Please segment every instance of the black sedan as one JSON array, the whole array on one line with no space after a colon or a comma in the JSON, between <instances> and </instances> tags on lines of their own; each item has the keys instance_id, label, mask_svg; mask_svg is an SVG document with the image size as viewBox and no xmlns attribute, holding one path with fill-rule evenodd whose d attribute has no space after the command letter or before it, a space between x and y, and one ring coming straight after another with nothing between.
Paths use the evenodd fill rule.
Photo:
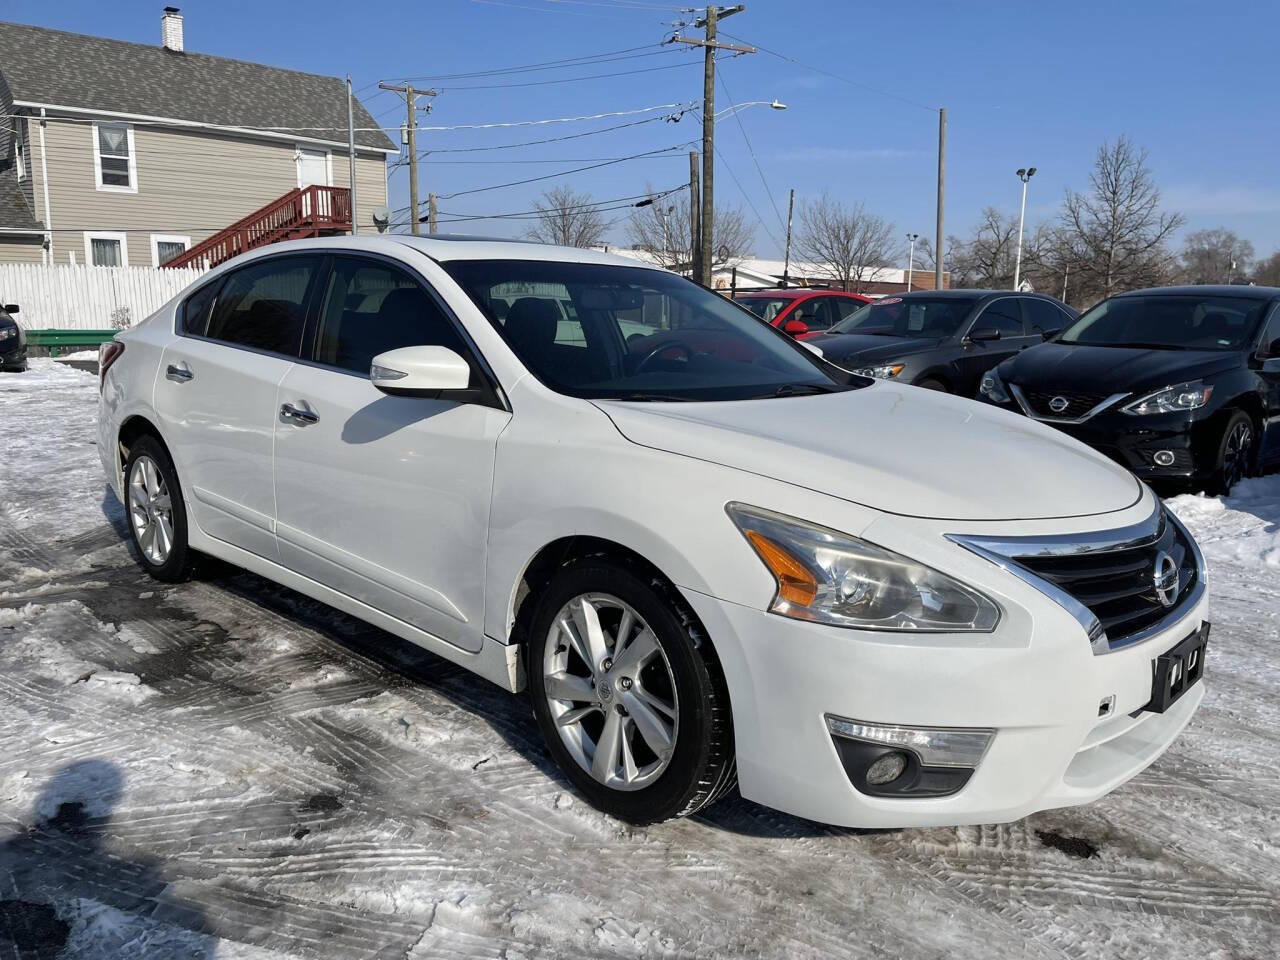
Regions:
<instances>
[{"instance_id":1,"label":"black sedan","mask_svg":"<svg viewBox=\"0 0 1280 960\"><path fill-rule=\"evenodd\" d=\"M25 370L27 361L27 345L25 333L11 315L20 312L17 304L7 304L0 308L0 370Z\"/></svg>"},{"instance_id":2,"label":"black sedan","mask_svg":"<svg viewBox=\"0 0 1280 960\"><path fill-rule=\"evenodd\" d=\"M1077 317L1067 306L1047 296L1006 291L972 290L916 291L876 301L861 308L820 336L805 339L820 348L829 361L864 375L905 382L974 398L983 375L1000 361L1061 331Z\"/></svg>"},{"instance_id":3,"label":"black sedan","mask_svg":"<svg viewBox=\"0 0 1280 960\"><path fill-rule=\"evenodd\" d=\"M1057 427L1101 451L1148 481L1225 493L1240 478L1280 462L1280 289L1245 286L1196 286L1137 291L1112 297L1093 307L1052 342L1044 343L1000 364L982 381L982 399Z\"/></svg>"}]
</instances>

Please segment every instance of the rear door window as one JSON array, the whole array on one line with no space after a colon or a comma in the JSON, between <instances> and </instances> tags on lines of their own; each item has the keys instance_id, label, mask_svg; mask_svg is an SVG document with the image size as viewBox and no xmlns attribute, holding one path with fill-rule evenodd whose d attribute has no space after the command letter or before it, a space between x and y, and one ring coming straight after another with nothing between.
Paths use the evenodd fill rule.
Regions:
<instances>
[{"instance_id":1,"label":"rear door window","mask_svg":"<svg viewBox=\"0 0 1280 960\"><path fill-rule=\"evenodd\" d=\"M256 262L227 275L218 294L204 335L208 338L229 344L295 357L299 356L305 319L307 296L318 270L320 258L312 256L292 256Z\"/></svg>"},{"instance_id":2,"label":"rear door window","mask_svg":"<svg viewBox=\"0 0 1280 960\"><path fill-rule=\"evenodd\" d=\"M1070 322L1069 317L1051 301L1035 298L1024 298L1023 303L1031 332L1038 334L1043 334L1047 331L1062 331Z\"/></svg>"}]
</instances>

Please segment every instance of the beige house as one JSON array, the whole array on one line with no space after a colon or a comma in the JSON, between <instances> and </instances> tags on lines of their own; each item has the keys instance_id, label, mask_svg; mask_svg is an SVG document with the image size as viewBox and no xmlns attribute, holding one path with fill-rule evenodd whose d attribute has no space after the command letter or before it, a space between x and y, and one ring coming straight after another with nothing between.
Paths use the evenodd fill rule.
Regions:
<instances>
[{"instance_id":1,"label":"beige house","mask_svg":"<svg viewBox=\"0 0 1280 960\"><path fill-rule=\"evenodd\" d=\"M302 214L327 212L331 201L349 223L348 103L344 80L185 51L182 15L174 8L164 8L160 43L153 46L0 22L0 262L157 266L299 188L313 186L344 188L297 204ZM374 232L373 210L387 204L386 157L399 152L358 101L354 105L356 153L356 224L361 232Z\"/></svg>"}]
</instances>

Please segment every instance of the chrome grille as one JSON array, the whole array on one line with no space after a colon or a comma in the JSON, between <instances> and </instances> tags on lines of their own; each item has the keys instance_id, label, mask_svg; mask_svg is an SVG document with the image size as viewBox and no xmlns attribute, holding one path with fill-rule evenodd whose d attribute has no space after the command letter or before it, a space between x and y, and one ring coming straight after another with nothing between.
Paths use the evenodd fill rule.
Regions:
<instances>
[{"instance_id":1,"label":"chrome grille","mask_svg":"<svg viewBox=\"0 0 1280 960\"><path fill-rule=\"evenodd\" d=\"M1061 392L1048 392L1023 389L1023 393L1031 410L1038 416L1067 419L1079 419L1108 398L1108 394L1085 393L1065 391Z\"/></svg>"}]
</instances>

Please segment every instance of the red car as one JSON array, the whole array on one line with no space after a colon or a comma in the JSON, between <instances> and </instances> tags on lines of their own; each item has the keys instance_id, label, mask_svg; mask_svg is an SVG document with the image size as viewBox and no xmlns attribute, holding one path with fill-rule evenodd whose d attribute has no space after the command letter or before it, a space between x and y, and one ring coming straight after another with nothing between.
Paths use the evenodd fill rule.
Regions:
<instances>
[{"instance_id":1,"label":"red car","mask_svg":"<svg viewBox=\"0 0 1280 960\"><path fill-rule=\"evenodd\" d=\"M799 339L816 336L847 317L862 306L873 301L869 298L858 294L837 291L790 288L792 289L767 289L738 293L734 298L736 302L768 323Z\"/></svg>"}]
</instances>

